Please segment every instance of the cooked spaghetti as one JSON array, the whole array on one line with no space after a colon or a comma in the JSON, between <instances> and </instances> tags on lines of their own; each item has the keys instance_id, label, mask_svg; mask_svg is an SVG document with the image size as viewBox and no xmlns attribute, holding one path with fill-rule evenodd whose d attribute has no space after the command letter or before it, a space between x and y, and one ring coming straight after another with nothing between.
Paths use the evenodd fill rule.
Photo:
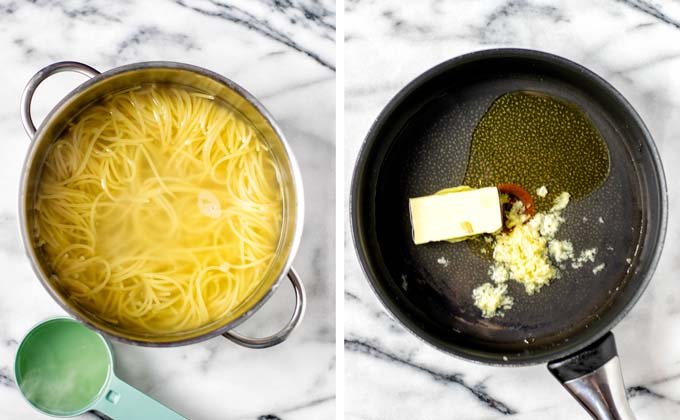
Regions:
<instances>
[{"instance_id":1,"label":"cooked spaghetti","mask_svg":"<svg viewBox=\"0 0 680 420\"><path fill-rule=\"evenodd\" d=\"M34 207L36 242L53 279L73 302L104 321L141 333L164 334L191 330L227 316L253 293L262 282L275 254L281 232L283 204L276 163L269 149L253 127L241 116L210 96L174 85L150 85L114 94L84 110L51 147L44 163Z\"/></svg>"}]
</instances>

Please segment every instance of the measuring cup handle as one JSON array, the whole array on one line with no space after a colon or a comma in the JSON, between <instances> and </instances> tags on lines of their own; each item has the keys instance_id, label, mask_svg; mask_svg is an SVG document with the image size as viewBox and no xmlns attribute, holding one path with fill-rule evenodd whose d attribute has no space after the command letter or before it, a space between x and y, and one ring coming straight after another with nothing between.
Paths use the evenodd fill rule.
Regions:
<instances>
[{"instance_id":1,"label":"measuring cup handle","mask_svg":"<svg viewBox=\"0 0 680 420\"><path fill-rule=\"evenodd\" d=\"M188 420L180 415L116 377L117 376L113 375L108 388L101 400L97 402L93 409L115 420Z\"/></svg>"},{"instance_id":2,"label":"measuring cup handle","mask_svg":"<svg viewBox=\"0 0 680 420\"><path fill-rule=\"evenodd\" d=\"M223 334L224 337L235 343L245 347L258 349L271 347L285 341L290 334L298 325L303 317L306 305L306 300L304 287L295 270L291 267L287 275L293 286L295 294L296 302L292 317L286 325L278 332L270 336L262 338L254 338L242 336L233 332L229 331Z\"/></svg>"},{"instance_id":3,"label":"measuring cup handle","mask_svg":"<svg viewBox=\"0 0 680 420\"><path fill-rule=\"evenodd\" d=\"M51 64L38 71L29 81L24 89L21 99L21 117L23 126L28 136L32 139L37 130L32 118L31 111L31 105L33 96L38 86L46 79L52 75L57 73L69 71L76 72L93 78L101 73L97 70L85 64L72 61L63 61Z\"/></svg>"}]
</instances>

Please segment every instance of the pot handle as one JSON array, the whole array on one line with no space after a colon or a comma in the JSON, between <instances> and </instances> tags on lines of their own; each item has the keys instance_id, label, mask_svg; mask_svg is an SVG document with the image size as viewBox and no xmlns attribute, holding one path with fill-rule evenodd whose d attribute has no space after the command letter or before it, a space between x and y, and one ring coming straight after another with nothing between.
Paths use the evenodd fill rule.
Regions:
<instances>
[{"instance_id":1,"label":"pot handle","mask_svg":"<svg viewBox=\"0 0 680 420\"><path fill-rule=\"evenodd\" d=\"M613 334L609 332L594 343L576 353L555 361L548 363L548 369L567 390L586 410L595 420L636 420L628 403L618 355Z\"/></svg>"},{"instance_id":2,"label":"pot handle","mask_svg":"<svg viewBox=\"0 0 680 420\"><path fill-rule=\"evenodd\" d=\"M304 287L295 270L291 267L287 275L293 286L295 294L296 301L293 313L290 320L281 330L274 334L267 337L259 338L253 338L240 335L230 331L223 334L224 337L235 343L245 347L259 349L271 347L281 343L287 339L290 334L299 324L304 314L306 305L306 300Z\"/></svg>"},{"instance_id":3,"label":"pot handle","mask_svg":"<svg viewBox=\"0 0 680 420\"><path fill-rule=\"evenodd\" d=\"M51 64L38 71L29 81L24 89L21 99L21 117L23 126L31 140L37 131L31 115L31 105L33 96L38 86L46 79L52 75L57 73L69 71L80 73L91 78L101 74L97 70L85 64L72 61L64 61Z\"/></svg>"}]
</instances>

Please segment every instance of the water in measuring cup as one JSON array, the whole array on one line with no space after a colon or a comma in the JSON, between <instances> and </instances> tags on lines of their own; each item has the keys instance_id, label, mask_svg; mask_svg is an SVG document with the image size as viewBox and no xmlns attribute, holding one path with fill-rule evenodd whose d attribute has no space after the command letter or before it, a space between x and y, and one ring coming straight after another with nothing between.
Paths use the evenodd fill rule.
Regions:
<instances>
[{"instance_id":1,"label":"water in measuring cup","mask_svg":"<svg viewBox=\"0 0 680 420\"><path fill-rule=\"evenodd\" d=\"M28 400L39 409L55 415L67 415L82 411L95 401L108 379L110 372L110 359L108 347L97 334L72 320L66 319L55 319L34 330L24 341L16 362L17 381Z\"/></svg>"}]
</instances>

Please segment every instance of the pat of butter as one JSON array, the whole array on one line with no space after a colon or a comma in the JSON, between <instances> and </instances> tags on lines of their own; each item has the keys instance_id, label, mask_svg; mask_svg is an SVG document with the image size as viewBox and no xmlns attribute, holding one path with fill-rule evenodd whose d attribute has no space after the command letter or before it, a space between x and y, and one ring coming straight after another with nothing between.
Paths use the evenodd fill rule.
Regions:
<instances>
[{"instance_id":1,"label":"pat of butter","mask_svg":"<svg viewBox=\"0 0 680 420\"><path fill-rule=\"evenodd\" d=\"M436 241L455 239L485 233L494 233L502 228L502 217L498 191L496 187L485 188L413 198L409 200L410 213L414 240L415 245Z\"/></svg>"}]
</instances>

